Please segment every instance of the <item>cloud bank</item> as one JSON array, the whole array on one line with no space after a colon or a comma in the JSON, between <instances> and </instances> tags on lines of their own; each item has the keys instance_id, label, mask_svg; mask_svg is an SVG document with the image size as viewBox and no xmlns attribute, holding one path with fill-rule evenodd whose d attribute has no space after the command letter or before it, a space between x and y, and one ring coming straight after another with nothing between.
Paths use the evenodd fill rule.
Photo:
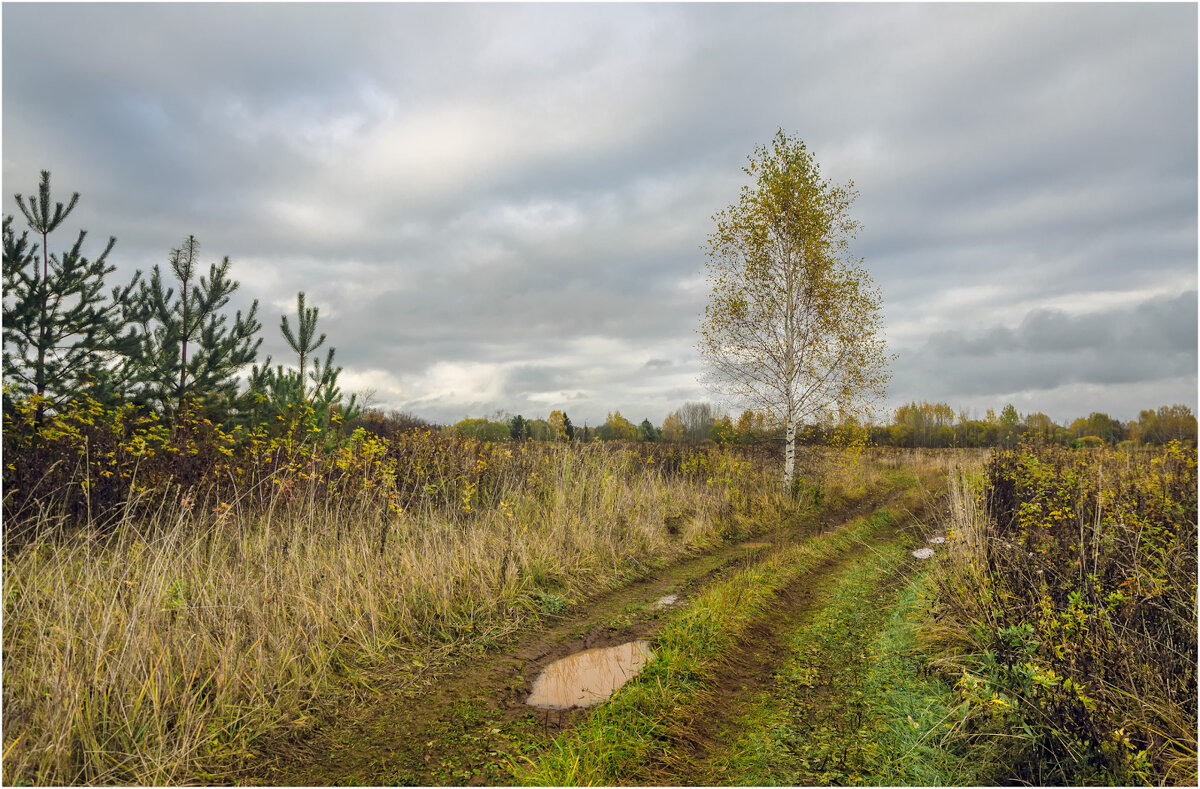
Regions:
<instances>
[{"instance_id":1,"label":"cloud bank","mask_svg":"<svg viewBox=\"0 0 1200 789\"><path fill-rule=\"evenodd\" d=\"M5 212L16 213L11 194L36 188L38 169L51 169L56 189L84 195L72 220L98 237L118 236L114 259L124 276L159 262L191 232L209 256L231 256L242 306L259 299L267 354L287 359L275 326L302 289L317 306L349 387L373 390L377 403L448 421L503 410L533 416L565 408L577 424L601 422L609 410L657 422L685 400L703 399L694 334L706 299L702 250L715 212L738 199L746 157L780 127L805 139L830 179L856 182L861 230L853 248L883 291L888 342L898 356L889 398L941 400L980 410L1007 402L1068 417L1104 409L1124 418L1169 401L1196 405L1197 9L1190 5L817 5L9 4L3 8L3 169Z\"/></svg>"}]
</instances>

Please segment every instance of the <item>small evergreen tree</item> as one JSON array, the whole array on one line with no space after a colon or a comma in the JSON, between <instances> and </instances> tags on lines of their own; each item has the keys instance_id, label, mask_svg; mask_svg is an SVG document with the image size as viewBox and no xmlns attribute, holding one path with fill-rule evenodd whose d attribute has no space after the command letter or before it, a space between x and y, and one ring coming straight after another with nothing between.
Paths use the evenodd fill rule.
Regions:
<instances>
[{"instance_id":1,"label":"small evergreen tree","mask_svg":"<svg viewBox=\"0 0 1200 789\"><path fill-rule=\"evenodd\" d=\"M361 411L357 404L357 394L351 394L348 401L343 402L343 392L336 383L343 368L333 364L335 349L331 346L327 352L325 363L321 364L319 359L314 359L310 379L314 385L311 395L311 401L323 426L328 426L334 414L338 413L340 419L355 419Z\"/></svg>"},{"instance_id":2,"label":"small evergreen tree","mask_svg":"<svg viewBox=\"0 0 1200 789\"><path fill-rule=\"evenodd\" d=\"M281 317L281 330L287 343L299 356L299 371L300 399L305 400L305 387L304 378L306 370L306 363L309 355L323 344L327 336L323 332L314 343L313 338L315 333L318 316L318 308L314 307L305 309L305 293L301 290L298 295L297 331L293 335L286 315Z\"/></svg>"},{"instance_id":3,"label":"small evergreen tree","mask_svg":"<svg viewBox=\"0 0 1200 789\"><path fill-rule=\"evenodd\" d=\"M3 371L5 382L17 393L39 395L58 406L90 387L92 396L104 400L114 386L114 363L130 341L121 337L123 325L121 307L138 281L139 273L127 287L104 294L105 278L116 269L106 261L117 240L110 237L102 253L92 260L81 253L86 232L81 230L73 246L60 256L48 253L49 235L61 226L78 202L79 194L74 192L67 205L57 201L51 210L50 173L42 170L38 194L27 201L20 193L14 196L31 230L41 236L41 246L30 245L27 230L16 236L11 215L3 219L3 344L4 348ZM42 422L46 402L37 403L36 420Z\"/></svg>"},{"instance_id":4,"label":"small evergreen tree","mask_svg":"<svg viewBox=\"0 0 1200 789\"><path fill-rule=\"evenodd\" d=\"M336 414L343 420L355 419L361 412L355 394L345 403L337 381L343 367L333 365L335 348L329 347L324 365L319 358L312 359L312 369L308 369L309 355L325 342L326 336L323 332L314 342L319 309L306 307L304 292L298 292L297 330L292 332L287 316L281 316L280 328L286 342L298 354L298 369L286 370L281 364L271 369L269 356L262 368L255 366L250 375L252 397L256 401L255 418L260 421L267 420L276 415L285 416L306 404L311 407L318 426L327 430Z\"/></svg>"},{"instance_id":5,"label":"small evergreen tree","mask_svg":"<svg viewBox=\"0 0 1200 789\"><path fill-rule=\"evenodd\" d=\"M131 357L131 367L139 399L155 404L168 419L182 410L189 402L215 409L227 415L237 401L236 373L254 361L262 339L254 337L262 327L256 318L258 303L255 299L246 317L238 310L231 326L223 309L240 284L228 277L230 258L210 265L207 277L199 276L198 241L190 235L181 247L171 251L168 264L178 281L179 292L164 286L159 266L154 266L148 282L143 282L129 310L136 340Z\"/></svg>"}]
</instances>

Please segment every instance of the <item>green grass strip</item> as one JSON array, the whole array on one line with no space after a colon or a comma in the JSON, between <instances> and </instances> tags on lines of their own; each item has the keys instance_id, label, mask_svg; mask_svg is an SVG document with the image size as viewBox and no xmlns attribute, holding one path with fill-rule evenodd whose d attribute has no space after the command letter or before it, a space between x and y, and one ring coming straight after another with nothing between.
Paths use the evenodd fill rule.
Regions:
<instances>
[{"instance_id":1,"label":"green grass strip","mask_svg":"<svg viewBox=\"0 0 1200 789\"><path fill-rule=\"evenodd\" d=\"M972 753L954 735L958 717L951 686L921 670L927 661L917 647L916 632L927 605L924 574L906 581L903 588L892 592L887 585L905 558L907 549L895 543L865 557L838 578L828 605L790 639L789 658L769 689L756 698L750 710L733 723L737 734L731 747L712 762L712 774L745 785L961 785L989 783L990 767L977 748Z\"/></svg>"},{"instance_id":2,"label":"green grass strip","mask_svg":"<svg viewBox=\"0 0 1200 789\"><path fill-rule=\"evenodd\" d=\"M867 784L905 786L989 785L998 780L997 765L979 744L969 745L956 736L962 715L952 686L939 677L925 672L928 656L921 652L915 637L922 621L928 614L929 598L927 576L923 573L910 582L903 591L875 645L876 661L867 676L864 691L877 723L879 757L864 774Z\"/></svg>"},{"instance_id":3,"label":"green grass strip","mask_svg":"<svg viewBox=\"0 0 1200 789\"><path fill-rule=\"evenodd\" d=\"M847 784L860 783L880 755L878 722L871 714L866 698L867 672L878 657L874 640L884 625L892 599L880 600L880 584L904 561L903 551L895 545L866 553L830 583L830 599L807 624L795 631L787 641L787 654L772 683L731 727L735 735L731 749L713 759L713 774L731 776L739 785Z\"/></svg>"},{"instance_id":4,"label":"green grass strip","mask_svg":"<svg viewBox=\"0 0 1200 789\"><path fill-rule=\"evenodd\" d=\"M514 780L522 785L625 785L663 761L671 749L671 732L684 710L704 695L722 661L735 648L740 634L758 617L763 614L780 589L827 558L858 544L892 519L891 513L881 509L870 519L859 519L836 531L799 545L782 548L758 564L741 569L707 591L661 629L651 643L655 657L638 677L628 683L580 725L553 741L544 751L523 764L514 765Z\"/></svg>"}]
</instances>

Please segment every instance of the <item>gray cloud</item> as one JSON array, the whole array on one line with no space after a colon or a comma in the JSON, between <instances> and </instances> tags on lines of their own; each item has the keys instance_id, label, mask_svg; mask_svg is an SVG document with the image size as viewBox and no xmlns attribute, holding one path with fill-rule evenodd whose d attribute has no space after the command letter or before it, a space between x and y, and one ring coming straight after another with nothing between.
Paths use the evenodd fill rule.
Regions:
<instances>
[{"instance_id":1,"label":"gray cloud","mask_svg":"<svg viewBox=\"0 0 1200 789\"><path fill-rule=\"evenodd\" d=\"M229 254L242 287L236 307L260 299L266 352L285 358L274 328L301 288L316 305L349 380L376 391L380 402L446 420L503 409L537 415L570 403L574 420L597 422L613 409L658 420L684 400L702 399L693 334L705 301L701 251L715 211L736 200L746 156L781 126L805 139L832 180L857 182L862 229L855 247L883 291L888 339L899 352L892 397L979 402L1028 391L1084 411L1108 397L1123 408L1161 404L1195 382L1195 333L1179 331L1190 314L1163 296L1196 289L1196 8L1188 5L825 5L14 4L4 7L4 200L36 186L38 169L52 169L56 187L84 194L73 220L97 237L116 235L120 274L165 262L168 250L194 232L214 259Z\"/></svg>"},{"instance_id":2,"label":"gray cloud","mask_svg":"<svg viewBox=\"0 0 1200 789\"><path fill-rule=\"evenodd\" d=\"M1194 364L1196 355L1197 291L1190 291L1176 297L1156 298L1131 307L1070 315L1061 310L1035 309L1015 328L995 327L979 335L939 332L930 337L929 346L937 356L952 360L962 357L985 358L1004 353L1051 354L1088 352L1149 358L1159 355L1191 355Z\"/></svg>"},{"instance_id":3,"label":"gray cloud","mask_svg":"<svg viewBox=\"0 0 1200 789\"><path fill-rule=\"evenodd\" d=\"M1071 314L1059 309L1032 309L1016 327L999 325L968 332L935 332L922 347L902 353L905 374L898 383L916 398L921 378L937 377L955 401L984 404L988 396L1021 397L1032 403L1043 394L1059 400L1064 390L1091 392L1076 405L1079 413L1116 408L1116 401L1105 390L1136 385L1147 392L1162 383L1162 403L1179 393L1178 381L1194 378L1197 366L1197 292L1193 290L1173 297L1152 298L1133 305Z\"/></svg>"}]
</instances>

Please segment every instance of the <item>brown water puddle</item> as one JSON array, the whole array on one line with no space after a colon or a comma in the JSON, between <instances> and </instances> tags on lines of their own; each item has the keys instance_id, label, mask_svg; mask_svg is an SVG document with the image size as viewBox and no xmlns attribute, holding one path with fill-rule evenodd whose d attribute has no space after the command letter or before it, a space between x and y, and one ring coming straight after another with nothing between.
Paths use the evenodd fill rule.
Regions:
<instances>
[{"instance_id":1,"label":"brown water puddle","mask_svg":"<svg viewBox=\"0 0 1200 789\"><path fill-rule=\"evenodd\" d=\"M563 709L592 706L610 697L615 690L637 674L653 656L647 640L638 640L613 647L591 649L576 653L550 664L535 681L526 703L532 706L551 709Z\"/></svg>"}]
</instances>

